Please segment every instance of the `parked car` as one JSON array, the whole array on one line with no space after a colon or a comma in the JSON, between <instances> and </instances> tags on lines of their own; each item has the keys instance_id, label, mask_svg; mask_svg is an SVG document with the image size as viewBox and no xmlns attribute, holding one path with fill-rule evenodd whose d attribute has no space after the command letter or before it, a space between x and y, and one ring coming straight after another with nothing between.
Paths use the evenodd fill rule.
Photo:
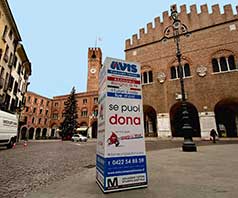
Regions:
<instances>
[{"instance_id":1,"label":"parked car","mask_svg":"<svg viewBox=\"0 0 238 198\"><path fill-rule=\"evenodd\" d=\"M87 137L84 136L80 134L74 134L71 139L72 141L76 141L79 142L77 141L86 142L87 141Z\"/></svg>"}]
</instances>

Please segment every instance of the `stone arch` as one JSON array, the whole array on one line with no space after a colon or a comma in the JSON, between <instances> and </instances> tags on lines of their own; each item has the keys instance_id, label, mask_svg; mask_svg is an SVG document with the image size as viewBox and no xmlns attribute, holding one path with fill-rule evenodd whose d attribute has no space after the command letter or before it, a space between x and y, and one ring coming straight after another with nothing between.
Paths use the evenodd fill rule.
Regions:
<instances>
[{"instance_id":1,"label":"stone arch","mask_svg":"<svg viewBox=\"0 0 238 198\"><path fill-rule=\"evenodd\" d=\"M181 108L182 102L176 102L170 109L170 120L172 135L172 137L184 137L184 135L182 132L182 124L181 120L182 114L182 110ZM193 137L201 137L201 131L200 126L199 117L197 109L192 103L187 102L186 101L189 114L190 119L190 123L193 129Z\"/></svg>"},{"instance_id":2,"label":"stone arch","mask_svg":"<svg viewBox=\"0 0 238 198\"><path fill-rule=\"evenodd\" d=\"M41 135L41 128L37 128L36 130L36 134L35 139L40 139Z\"/></svg>"},{"instance_id":3,"label":"stone arch","mask_svg":"<svg viewBox=\"0 0 238 198\"><path fill-rule=\"evenodd\" d=\"M193 64L192 60L188 57L186 56L182 56L181 59L181 64L183 65L187 63L191 66L193 65ZM177 66L178 64L178 59L175 57L171 59L168 63L167 68L170 68L172 65Z\"/></svg>"},{"instance_id":4,"label":"stone arch","mask_svg":"<svg viewBox=\"0 0 238 198\"><path fill-rule=\"evenodd\" d=\"M22 127L21 132L21 140L26 140L27 138L27 127Z\"/></svg>"},{"instance_id":5,"label":"stone arch","mask_svg":"<svg viewBox=\"0 0 238 198\"><path fill-rule=\"evenodd\" d=\"M35 130L32 126L29 130L29 139L32 139L30 140L34 139L34 132Z\"/></svg>"},{"instance_id":6,"label":"stone arch","mask_svg":"<svg viewBox=\"0 0 238 198\"><path fill-rule=\"evenodd\" d=\"M50 136L53 137L57 136L56 137L60 136L60 134L56 134L60 132L60 130L58 128L56 123L53 123L51 126Z\"/></svg>"},{"instance_id":7,"label":"stone arch","mask_svg":"<svg viewBox=\"0 0 238 198\"><path fill-rule=\"evenodd\" d=\"M145 136L153 137L157 137L158 133L157 135L157 117L155 109L151 106L149 105L145 105L143 106L144 120L144 124Z\"/></svg>"},{"instance_id":8,"label":"stone arch","mask_svg":"<svg viewBox=\"0 0 238 198\"><path fill-rule=\"evenodd\" d=\"M42 133L42 137L45 139L47 136L47 128L43 128Z\"/></svg>"},{"instance_id":9,"label":"stone arch","mask_svg":"<svg viewBox=\"0 0 238 198\"><path fill-rule=\"evenodd\" d=\"M235 56L234 52L228 49L223 49L225 48L221 49L220 49L216 51L211 54L210 58L212 61L212 58L218 58L223 57L221 56L228 57L230 55L234 55Z\"/></svg>"},{"instance_id":10,"label":"stone arch","mask_svg":"<svg viewBox=\"0 0 238 198\"><path fill-rule=\"evenodd\" d=\"M237 137L238 135L238 98L225 98L227 99L223 99L216 104L214 108L215 115L217 128L218 133L220 137Z\"/></svg>"}]
</instances>

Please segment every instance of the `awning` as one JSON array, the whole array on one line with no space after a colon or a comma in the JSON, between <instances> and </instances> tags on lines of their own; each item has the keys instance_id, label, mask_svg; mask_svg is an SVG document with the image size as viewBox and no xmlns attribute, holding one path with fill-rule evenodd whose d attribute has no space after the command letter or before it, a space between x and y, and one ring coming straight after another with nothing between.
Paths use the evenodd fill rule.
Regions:
<instances>
[{"instance_id":1,"label":"awning","mask_svg":"<svg viewBox=\"0 0 238 198\"><path fill-rule=\"evenodd\" d=\"M76 129L77 132L85 131L89 128L86 126L82 126Z\"/></svg>"}]
</instances>

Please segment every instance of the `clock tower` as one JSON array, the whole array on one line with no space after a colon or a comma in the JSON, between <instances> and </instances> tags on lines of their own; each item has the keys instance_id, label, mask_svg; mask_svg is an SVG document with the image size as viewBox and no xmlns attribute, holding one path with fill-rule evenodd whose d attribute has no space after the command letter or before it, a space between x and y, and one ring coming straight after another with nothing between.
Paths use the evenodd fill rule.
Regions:
<instances>
[{"instance_id":1,"label":"clock tower","mask_svg":"<svg viewBox=\"0 0 238 198\"><path fill-rule=\"evenodd\" d=\"M100 69L102 64L102 53L100 48L89 48L88 51L88 73L87 88L87 92L94 91L98 91L99 72Z\"/></svg>"}]
</instances>

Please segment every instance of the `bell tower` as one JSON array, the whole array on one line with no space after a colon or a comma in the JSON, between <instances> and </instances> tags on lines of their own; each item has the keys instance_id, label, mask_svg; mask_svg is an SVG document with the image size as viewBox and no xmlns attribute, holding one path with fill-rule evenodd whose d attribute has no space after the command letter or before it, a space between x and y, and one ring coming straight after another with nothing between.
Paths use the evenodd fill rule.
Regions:
<instances>
[{"instance_id":1,"label":"bell tower","mask_svg":"<svg viewBox=\"0 0 238 198\"><path fill-rule=\"evenodd\" d=\"M94 91L98 91L99 72L99 71L101 67L102 61L102 53L100 48L89 48L88 51L88 73L87 88L87 92Z\"/></svg>"}]
</instances>

